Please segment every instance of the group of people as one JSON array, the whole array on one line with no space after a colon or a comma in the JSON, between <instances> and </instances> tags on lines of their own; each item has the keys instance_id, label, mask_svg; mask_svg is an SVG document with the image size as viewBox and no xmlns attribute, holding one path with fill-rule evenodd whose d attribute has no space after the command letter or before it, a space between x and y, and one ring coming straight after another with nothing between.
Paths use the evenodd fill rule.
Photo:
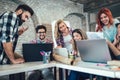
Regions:
<instances>
[{"instance_id":1,"label":"group of people","mask_svg":"<svg viewBox=\"0 0 120 80\"><path fill-rule=\"evenodd\" d=\"M98 31L103 32L104 38L105 38L108 45L110 49L111 53L113 59L117 59L120 60L120 54L119 49L120 45L119 47L120 39L119 38L120 34L119 36L120 29L119 28L120 24L119 26L120 23L119 20L113 18L111 11L107 8L102 8L98 13L97 19L97 23L98 25L96 29L96 31Z\"/></svg>"},{"instance_id":2,"label":"group of people","mask_svg":"<svg viewBox=\"0 0 120 80\"><path fill-rule=\"evenodd\" d=\"M21 27L22 23L28 20L34 13L34 12L28 5L24 4L20 5L19 5L15 11L16 12L4 12L0 17L0 64L16 64L23 63L24 61L24 59L22 57L16 58L14 52L16 45L18 37L25 31L27 30L27 28ZM67 59L69 64L74 64L75 59L80 57L79 52L77 49L76 45L76 41L85 40L87 39L87 36L85 32L81 29L76 29L72 30L70 26L69 28L64 21L65 20L59 19L55 24L54 36L57 44L57 48L66 48L74 57L74 59L67 58L59 55L55 53L53 53L53 56L56 61L59 61L65 63L64 60ZM120 24L118 20L113 18L111 11L107 8L103 8L98 12L97 19L97 23L96 32L101 31L99 32L103 32L104 36L105 40L106 38L106 43L107 43L110 49L113 59L120 60ZM49 39L46 38L46 32L47 30L45 26L43 25L38 25L36 28L36 33L37 37L36 39L31 41L33 43L53 43L53 41ZM77 80L82 79L80 80L85 80L89 79L89 74L75 71L71 71L69 77L68 75L68 80ZM36 79L41 80L39 79L43 77L39 77L35 75ZM32 76L31 76L27 79L32 80ZM46 71L50 72L52 70L50 69ZM51 74L50 74L51 76L53 75ZM35 78L33 79L34 80L35 80ZM53 78L51 79L53 80ZM46 80L48 80L47 78Z\"/></svg>"}]
</instances>

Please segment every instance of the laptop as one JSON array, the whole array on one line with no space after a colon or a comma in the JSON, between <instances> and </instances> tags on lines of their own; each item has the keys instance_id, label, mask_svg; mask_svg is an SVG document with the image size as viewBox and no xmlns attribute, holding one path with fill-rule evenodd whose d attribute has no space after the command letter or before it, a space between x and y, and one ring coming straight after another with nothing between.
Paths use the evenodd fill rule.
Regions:
<instances>
[{"instance_id":1,"label":"laptop","mask_svg":"<svg viewBox=\"0 0 120 80\"><path fill-rule=\"evenodd\" d=\"M103 32L86 32L87 36L89 40L94 39L104 39L103 34Z\"/></svg>"},{"instance_id":2,"label":"laptop","mask_svg":"<svg viewBox=\"0 0 120 80\"><path fill-rule=\"evenodd\" d=\"M68 58L68 52L66 48L54 48L54 51L55 53Z\"/></svg>"},{"instance_id":3,"label":"laptop","mask_svg":"<svg viewBox=\"0 0 120 80\"><path fill-rule=\"evenodd\" d=\"M101 63L107 63L107 61L111 61L111 58L108 46L106 43L106 40L104 39L98 39L94 40L86 40L76 41L78 50L80 54L82 61L90 62Z\"/></svg>"},{"instance_id":4,"label":"laptop","mask_svg":"<svg viewBox=\"0 0 120 80\"><path fill-rule=\"evenodd\" d=\"M53 51L53 44L52 43L48 43L42 44L44 43L39 44L41 43L37 44L29 43L24 43L23 45L22 43L22 48L23 56L25 60L25 62L31 62L38 61L42 61L43 60L43 56L39 53L42 51L42 52L45 51L43 52L48 52L52 53ZM51 55L52 57L52 54Z\"/></svg>"}]
</instances>

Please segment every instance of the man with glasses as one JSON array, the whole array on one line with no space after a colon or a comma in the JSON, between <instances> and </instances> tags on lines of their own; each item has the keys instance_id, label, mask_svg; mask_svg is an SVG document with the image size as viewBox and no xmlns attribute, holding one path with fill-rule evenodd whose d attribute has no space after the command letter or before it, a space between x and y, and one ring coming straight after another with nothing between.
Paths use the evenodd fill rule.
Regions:
<instances>
[{"instance_id":1,"label":"man with glasses","mask_svg":"<svg viewBox=\"0 0 120 80\"><path fill-rule=\"evenodd\" d=\"M35 70L37 71L28 72L28 74L30 73L30 75L28 75L28 76L28 80L43 80L41 79L48 80L54 80L54 75L53 77L52 69L45 68L47 69L39 70ZM45 26L43 25L38 25L36 28L36 32L37 38L36 39L31 41L33 43L43 43L41 44L48 43L53 43L53 41L47 38L46 35L47 30ZM34 77L35 77L35 78L34 79Z\"/></svg>"},{"instance_id":2,"label":"man with glasses","mask_svg":"<svg viewBox=\"0 0 120 80\"><path fill-rule=\"evenodd\" d=\"M36 28L37 39L33 40L32 39L32 43L53 43L53 41L47 38L46 39L46 34L47 30L45 26L43 25L38 25Z\"/></svg>"}]
</instances>

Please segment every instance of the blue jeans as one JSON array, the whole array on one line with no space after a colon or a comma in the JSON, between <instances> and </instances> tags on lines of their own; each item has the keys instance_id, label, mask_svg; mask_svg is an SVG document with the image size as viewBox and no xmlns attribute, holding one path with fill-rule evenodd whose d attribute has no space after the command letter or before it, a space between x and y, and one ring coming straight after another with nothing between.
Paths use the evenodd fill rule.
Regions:
<instances>
[{"instance_id":1,"label":"blue jeans","mask_svg":"<svg viewBox=\"0 0 120 80\"><path fill-rule=\"evenodd\" d=\"M68 79L69 80L81 80L79 79L83 80L88 79L90 75L86 73L79 72L75 71L71 71L69 76Z\"/></svg>"}]
</instances>

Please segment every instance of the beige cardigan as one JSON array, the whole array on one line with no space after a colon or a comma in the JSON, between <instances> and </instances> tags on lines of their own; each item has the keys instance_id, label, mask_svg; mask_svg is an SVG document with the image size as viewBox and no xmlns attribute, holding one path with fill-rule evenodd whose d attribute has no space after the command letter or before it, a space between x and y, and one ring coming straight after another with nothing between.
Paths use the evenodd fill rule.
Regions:
<instances>
[{"instance_id":1,"label":"beige cardigan","mask_svg":"<svg viewBox=\"0 0 120 80\"><path fill-rule=\"evenodd\" d=\"M53 53L53 58L57 61L65 64L72 65L76 65L77 62L80 61L80 58L77 58L74 60L70 58L67 58L63 56L61 56L55 53Z\"/></svg>"}]
</instances>

